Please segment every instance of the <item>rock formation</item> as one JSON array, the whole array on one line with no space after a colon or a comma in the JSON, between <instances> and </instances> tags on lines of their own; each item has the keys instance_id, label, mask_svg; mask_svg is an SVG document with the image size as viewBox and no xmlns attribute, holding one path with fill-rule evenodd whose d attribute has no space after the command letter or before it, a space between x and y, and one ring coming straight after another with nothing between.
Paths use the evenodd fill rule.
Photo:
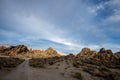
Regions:
<instances>
[{"instance_id":1,"label":"rock formation","mask_svg":"<svg viewBox=\"0 0 120 80\"><path fill-rule=\"evenodd\" d=\"M34 50L30 49L30 50L24 45L18 45L16 46L10 46L8 47L4 46L0 46L0 54L4 55L18 57L16 56L23 57L29 57L32 58L30 57L35 58L44 58L49 57L60 56L60 54L52 48L51 47L46 50Z\"/></svg>"},{"instance_id":2,"label":"rock formation","mask_svg":"<svg viewBox=\"0 0 120 80\"><path fill-rule=\"evenodd\" d=\"M38 58L43 58L52 57L59 56L57 57L64 56L58 53L60 52L58 52L52 48L51 47L46 50L35 50L29 49L24 45L18 45L16 46L0 46L0 55L1 55L16 56L14 57L18 56L23 57ZM111 61L116 62L116 60L120 60L120 52L118 52L114 54L113 54L112 50L105 50L105 48L101 48L99 52L94 51L89 49L90 48L83 48L76 56L72 54L67 55L66 58L78 58L93 59L105 61Z\"/></svg>"}]
</instances>

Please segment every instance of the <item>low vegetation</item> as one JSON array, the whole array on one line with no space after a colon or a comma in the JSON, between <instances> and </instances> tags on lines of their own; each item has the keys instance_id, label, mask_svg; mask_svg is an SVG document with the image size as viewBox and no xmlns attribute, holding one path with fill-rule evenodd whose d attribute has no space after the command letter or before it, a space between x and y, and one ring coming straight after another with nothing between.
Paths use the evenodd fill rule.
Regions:
<instances>
[{"instance_id":1,"label":"low vegetation","mask_svg":"<svg viewBox=\"0 0 120 80\"><path fill-rule=\"evenodd\" d=\"M119 80L120 78L120 77L119 73L109 70L108 68L104 66L96 67L91 67L93 66L89 67L91 66L87 67L89 66L86 66L82 67L83 71L87 72L92 75L95 76L104 78L106 80Z\"/></svg>"},{"instance_id":2,"label":"low vegetation","mask_svg":"<svg viewBox=\"0 0 120 80\"><path fill-rule=\"evenodd\" d=\"M45 68L46 65L52 65L58 62L62 61L62 58L56 56L56 57L42 58L34 58L30 59L29 64L30 66L34 67Z\"/></svg>"},{"instance_id":3,"label":"low vegetation","mask_svg":"<svg viewBox=\"0 0 120 80\"><path fill-rule=\"evenodd\" d=\"M30 59L29 61L29 65L33 67L45 68L45 59L41 59L43 58L39 59L35 58L37 59L32 58L34 59Z\"/></svg>"},{"instance_id":4,"label":"low vegetation","mask_svg":"<svg viewBox=\"0 0 120 80\"><path fill-rule=\"evenodd\" d=\"M24 61L23 59L15 58L9 57L11 58L1 57L0 58L0 69L5 68L13 68L19 65L20 64Z\"/></svg>"}]
</instances>

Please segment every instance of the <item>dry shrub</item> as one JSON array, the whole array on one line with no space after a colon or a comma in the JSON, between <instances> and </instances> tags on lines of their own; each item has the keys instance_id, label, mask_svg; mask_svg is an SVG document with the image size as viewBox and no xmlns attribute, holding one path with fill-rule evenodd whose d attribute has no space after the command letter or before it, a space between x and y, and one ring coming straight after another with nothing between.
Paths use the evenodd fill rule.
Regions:
<instances>
[{"instance_id":1,"label":"dry shrub","mask_svg":"<svg viewBox=\"0 0 120 80\"><path fill-rule=\"evenodd\" d=\"M34 67L45 68L45 60L43 59L30 59L29 64L30 66Z\"/></svg>"},{"instance_id":2,"label":"dry shrub","mask_svg":"<svg viewBox=\"0 0 120 80\"><path fill-rule=\"evenodd\" d=\"M83 78L80 72L77 72L72 75L72 76L77 79L79 80L83 80Z\"/></svg>"},{"instance_id":3,"label":"dry shrub","mask_svg":"<svg viewBox=\"0 0 120 80\"><path fill-rule=\"evenodd\" d=\"M22 63L24 60L22 59L10 57L11 58L0 57L0 66L1 70L3 68L13 68Z\"/></svg>"}]
</instances>

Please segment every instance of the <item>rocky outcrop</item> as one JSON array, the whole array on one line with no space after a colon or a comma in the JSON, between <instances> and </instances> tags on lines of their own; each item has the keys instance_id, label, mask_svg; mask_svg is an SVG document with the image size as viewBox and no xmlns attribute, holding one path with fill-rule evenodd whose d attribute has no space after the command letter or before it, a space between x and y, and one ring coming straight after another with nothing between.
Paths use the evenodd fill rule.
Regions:
<instances>
[{"instance_id":1,"label":"rocky outcrop","mask_svg":"<svg viewBox=\"0 0 120 80\"><path fill-rule=\"evenodd\" d=\"M81 52L79 54L78 53L76 57L81 57L88 58L92 58L97 55L97 52L96 51L92 51L88 48L83 48Z\"/></svg>"},{"instance_id":2,"label":"rocky outcrop","mask_svg":"<svg viewBox=\"0 0 120 80\"><path fill-rule=\"evenodd\" d=\"M2 53L6 55L14 56L20 54L24 54L28 52L29 51L27 47L24 45L19 45L15 46L3 47L0 49L0 53Z\"/></svg>"},{"instance_id":3,"label":"rocky outcrop","mask_svg":"<svg viewBox=\"0 0 120 80\"><path fill-rule=\"evenodd\" d=\"M30 49L30 50L24 45L18 45L16 46L10 46L8 47L4 46L0 46L0 53L4 55L13 56L17 57L15 56L23 57L29 57L32 58L30 57L35 58L43 58L50 57L61 56L59 53L52 48L51 47L46 50L38 50Z\"/></svg>"},{"instance_id":4,"label":"rocky outcrop","mask_svg":"<svg viewBox=\"0 0 120 80\"><path fill-rule=\"evenodd\" d=\"M49 48L43 52L43 55L45 55L45 57L50 57L59 56L61 55L57 53L57 51L50 47L51 48Z\"/></svg>"},{"instance_id":5,"label":"rocky outcrop","mask_svg":"<svg viewBox=\"0 0 120 80\"><path fill-rule=\"evenodd\" d=\"M0 55L16 56L24 57L37 58L43 58L52 57L59 56L57 57L62 56L64 56L58 53L60 52L58 52L52 48L51 47L46 50L36 50L30 49L30 50L26 47L28 46L22 45L18 45L16 46L0 46ZM76 56L72 54L66 55L66 58L70 58L68 59L74 58L78 58L93 59L91 58L98 60L107 61L111 61L116 62L116 60L120 60L120 52L118 52L114 54L113 54L112 50L105 50L105 48L101 48L99 52L94 51L89 49L90 48L83 48L80 53L79 52Z\"/></svg>"},{"instance_id":6,"label":"rocky outcrop","mask_svg":"<svg viewBox=\"0 0 120 80\"><path fill-rule=\"evenodd\" d=\"M102 60L111 60L113 58L113 54L112 50L105 50L105 48L101 48L99 52L93 51L88 48L83 48L80 53L78 53L76 57L79 57L88 58L86 59L90 58L94 58Z\"/></svg>"},{"instance_id":7,"label":"rocky outcrop","mask_svg":"<svg viewBox=\"0 0 120 80\"><path fill-rule=\"evenodd\" d=\"M112 50L105 50L105 48L101 48L99 52L93 51L92 51L88 48L83 48L81 52L78 54L74 60L74 64L72 64L76 67L78 67L78 65L84 65L86 63L87 64L91 64L99 66L105 66L111 68L120 68L120 52L118 52L114 54L113 54Z\"/></svg>"},{"instance_id":8,"label":"rocky outcrop","mask_svg":"<svg viewBox=\"0 0 120 80\"><path fill-rule=\"evenodd\" d=\"M90 49L88 48L83 48L82 51L76 56L80 56L83 57L89 54L90 53Z\"/></svg>"}]
</instances>

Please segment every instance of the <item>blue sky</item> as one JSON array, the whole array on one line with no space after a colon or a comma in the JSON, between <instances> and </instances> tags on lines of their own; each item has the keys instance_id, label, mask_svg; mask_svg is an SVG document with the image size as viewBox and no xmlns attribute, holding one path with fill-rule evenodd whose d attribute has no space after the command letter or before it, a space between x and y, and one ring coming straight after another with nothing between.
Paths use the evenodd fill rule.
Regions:
<instances>
[{"instance_id":1,"label":"blue sky","mask_svg":"<svg viewBox=\"0 0 120 80\"><path fill-rule=\"evenodd\" d=\"M24 44L28 46L28 47L40 49L47 49L48 47L52 47L58 51L68 53L78 53L82 48L87 47L91 48L92 50L96 50L98 51L101 47L105 47L107 49L111 49L114 51L112 52L120 51L120 0L0 0L0 45L11 45Z\"/></svg>"}]
</instances>

